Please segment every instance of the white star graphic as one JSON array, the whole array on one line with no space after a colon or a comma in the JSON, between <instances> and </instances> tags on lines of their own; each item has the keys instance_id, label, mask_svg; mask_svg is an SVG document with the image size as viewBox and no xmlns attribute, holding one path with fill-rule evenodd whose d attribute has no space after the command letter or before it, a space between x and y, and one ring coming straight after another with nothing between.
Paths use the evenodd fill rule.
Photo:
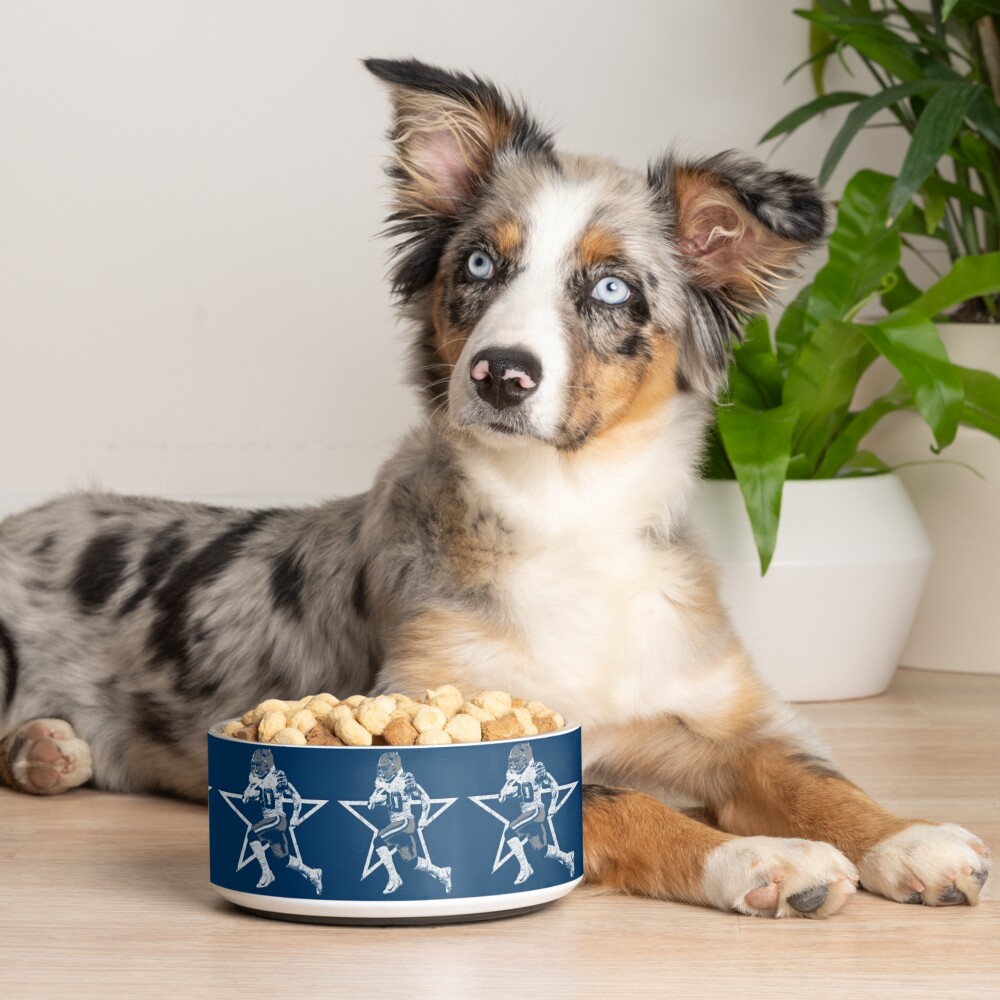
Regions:
<instances>
[{"instance_id":1,"label":"white star graphic","mask_svg":"<svg viewBox=\"0 0 1000 1000\"><path fill-rule=\"evenodd\" d=\"M368 800L338 800L340 805L373 832L361 876L362 881L380 867L384 867L380 858L372 865L372 856L375 852L376 842L380 828L374 824L364 815L358 811L358 807L364 808L367 813ZM424 829L429 826L457 801L457 797L451 798L429 798L431 808L428 813L426 822L423 826L417 825L416 832L425 858L430 862L430 855L424 837ZM390 857L397 852L397 847L390 847Z\"/></svg>"},{"instance_id":2,"label":"white star graphic","mask_svg":"<svg viewBox=\"0 0 1000 1000\"><path fill-rule=\"evenodd\" d=\"M220 789L219 793L230 807L242 821L246 827L236 870L240 871L253 860L253 856L249 849L249 834L255 820L248 818L241 809L243 792L225 792ZM312 806L307 811L300 813L299 822L293 827L289 822L288 831L295 855L302 862L301 855L295 834L295 830L307 820L317 813L329 800L301 798L302 806Z\"/></svg>"},{"instance_id":3,"label":"white star graphic","mask_svg":"<svg viewBox=\"0 0 1000 1000\"><path fill-rule=\"evenodd\" d=\"M471 801L501 822L503 827L492 871L494 873L513 856L513 852L508 848L506 854L502 853L507 845L507 831L512 820L486 805L486 801L499 800L499 793L489 795L469 796ZM551 819L560 811L579 783L574 781L566 784L558 785L560 795L555 807L546 809L546 820L552 839L552 843L556 850L561 850L556 832ZM547 787L541 791L541 795L551 795L551 790Z\"/></svg>"}]
</instances>

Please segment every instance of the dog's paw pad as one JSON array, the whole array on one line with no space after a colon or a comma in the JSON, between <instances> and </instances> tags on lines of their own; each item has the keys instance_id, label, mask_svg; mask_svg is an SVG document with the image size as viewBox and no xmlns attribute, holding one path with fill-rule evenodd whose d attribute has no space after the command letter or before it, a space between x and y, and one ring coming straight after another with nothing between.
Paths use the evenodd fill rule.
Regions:
<instances>
[{"instance_id":1,"label":"dog's paw pad","mask_svg":"<svg viewBox=\"0 0 1000 1000\"><path fill-rule=\"evenodd\" d=\"M880 842L865 855L860 864L861 882L865 888L899 902L932 906L977 905L990 872L989 852L983 842L961 827L953 824L936 825L916 823Z\"/></svg>"},{"instance_id":2,"label":"dog's paw pad","mask_svg":"<svg viewBox=\"0 0 1000 1000\"><path fill-rule=\"evenodd\" d=\"M16 787L23 791L40 795L56 794L78 786L89 780L92 774L92 763L89 745L77 736L69 722L57 719L34 719L19 727L5 742L7 749L9 770Z\"/></svg>"},{"instance_id":3,"label":"dog's paw pad","mask_svg":"<svg viewBox=\"0 0 1000 1000\"><path fill-rule=\"evenodd\" d=\"M703 885L712 904L724 909L733 909L749 915L777 917L797 915L815 918L828 916L838 911L856 889L857 871L848 859L831 845L819 842L763 837L744 837L730 841L715 850L706 863Z\"/></svg>"}]
</instances>

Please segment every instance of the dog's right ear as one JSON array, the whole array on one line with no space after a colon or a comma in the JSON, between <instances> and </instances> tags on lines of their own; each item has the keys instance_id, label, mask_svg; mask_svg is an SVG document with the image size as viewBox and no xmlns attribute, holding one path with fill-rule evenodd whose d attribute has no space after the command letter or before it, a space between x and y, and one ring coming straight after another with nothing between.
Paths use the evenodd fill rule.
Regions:
<instances>
[{"instance_id":1,"label":"dog's right ear","mask_svg":"<svg viewBox=\"0 0 1000 1000\"><path fill-rule=\"evenodd\" d=\"M506 151L524 155L552 150L552 138L520 106L506 98L496 86L476 76L454 73L413 60L368 59L363 63L369 71L389 85L395 118L389 133L396 154L388 170L395 188L395 206L389 218L391 234L407 237L399 247L400 259L393 274L395 290L406 298L432 282L438 259L452 226L465 207L475 200L490 176L499 155Z\"/></svg>"}]
</instances>

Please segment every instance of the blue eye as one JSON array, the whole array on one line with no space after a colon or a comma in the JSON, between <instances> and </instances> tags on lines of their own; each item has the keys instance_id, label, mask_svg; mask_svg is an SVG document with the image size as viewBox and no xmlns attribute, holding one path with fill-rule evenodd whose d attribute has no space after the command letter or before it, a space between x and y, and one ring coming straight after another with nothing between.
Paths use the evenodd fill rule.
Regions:
<instances>
[{"instance_id":1,"label":"blue eye","mask_svg":"<svg viewBox=\"0 0 1000 1000\"><path fill-rule=\"evenodd\" d=\"M626 301L630 295L630 290L627 284L621 279L613 276L609 276L602 279L595 285L591 292L592 297L604 303L611 305L617 305Z\"/></svg>"},{"instance_id":2,"label":"blue eye","mask_svg":"<svg viewBox=\"0 0 1000 1000\"><path fill-rule=\"evenodd\" d=\"M488 280L494 276L495 268L493 261L487 254L482 251L474 251L467 260L467 269L470 275L479 280Z\"/></svg>"}]
</instances>

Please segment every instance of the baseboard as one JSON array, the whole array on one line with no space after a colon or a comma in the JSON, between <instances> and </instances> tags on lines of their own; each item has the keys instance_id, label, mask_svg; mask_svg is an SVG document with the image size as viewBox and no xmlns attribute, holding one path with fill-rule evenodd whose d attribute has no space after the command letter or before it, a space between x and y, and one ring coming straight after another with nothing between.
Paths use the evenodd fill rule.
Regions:
<instances>
[{"instance_id":1,"label":"baseboard","mask_svg":"<svg viewBox=\"0 0 1000 1000\"><path fill-rule=\"evenodd\" d=\"M221 506L256 509L271 507L300 507L318 503L328 498L316 496L290 495L244 495L203 493L205 494L160 494L166 498L186 502L198 502ZM56 494L4 493L0 492L0 519L12 514L29 508L52 498Z\"/></svg>"}]
</instances>

